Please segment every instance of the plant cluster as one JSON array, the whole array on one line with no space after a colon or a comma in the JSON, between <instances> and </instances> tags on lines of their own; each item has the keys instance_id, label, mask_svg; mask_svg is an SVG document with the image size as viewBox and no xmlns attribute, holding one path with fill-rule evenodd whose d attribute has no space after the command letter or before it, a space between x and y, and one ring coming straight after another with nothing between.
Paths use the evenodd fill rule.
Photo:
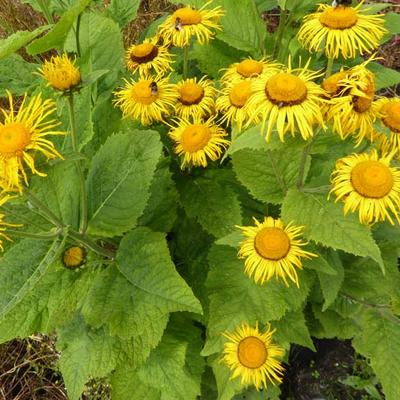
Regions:
<instances>
[{"instance_id":1,"label":"plant cluster","mask_svg":"<svg viewBox=\"0 0 400 400\"><path fill-rule=\"evenodd\" d=\"M400 242L400 99L378 96L379 90L400 82L400 73L381 66L374 49L398 31L400 14L378 14L387 4L352 6L341 1L317 6L317 1L280 0L280 23L276 33L268 33L260 15L274 6L274 2L259 0L193 0L152 24L137 43L124 50L121 29L136 16L139 0L113 0L105 7L100 0L53 1L25 0L43 13L50 24L32 31L19 31L0 42L1 91L8 98L0 125L0 232L5 253L0 261L0 341L38 333L56 333L60 367L70 399L79 399L89 379L104 378L111 384L112 399L228 399L250 390L263 391L263 398L277 399L291 343L315 349L311 337L351 339L355 349L369 360L388 400L400 398L400 274L397 264ZM39 63L28 62L14 52L24 47Z\"/></svg>"}]
</instances>

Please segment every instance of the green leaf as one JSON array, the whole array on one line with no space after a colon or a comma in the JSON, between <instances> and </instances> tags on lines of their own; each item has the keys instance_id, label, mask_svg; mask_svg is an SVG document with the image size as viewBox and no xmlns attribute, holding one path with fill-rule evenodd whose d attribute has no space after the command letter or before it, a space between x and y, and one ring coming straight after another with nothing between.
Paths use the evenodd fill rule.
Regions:
<instances>
[{"instance_id":1,"label":"green leaf","mask_svg":"<svg viewBox=\"0 0 400 400\"><path fill-rule=\"evenodd\" d=\"M118 266L123 275L127 278L132 285L136 286L138 290L142 291L143 296L147 297L149 302L158 308L164 307L165 312L172 311L190 311L202 314L201 306L199 302L194 296L190 288L176 271L170 256L169 251L164 234L153 232L150 229L144 228L138 228L128 234L122 239L117 255Z\"/></svg>"},{"instance_id":2,"label":"green leaf","mask_svg":"<svg viewBox=\"0 0 400 400\"><path fill-rule=\"evenodd\" d=\"M9 90L12 94L17 96L24 95L25 92L32 92L38 87L41 78L33 73L36 72L39 66L36 64L30 63L26 61L18 54L14 54L0 61L0 97L6 97L6 90Z\"/></svg>"},{"instance_id":3,"label":"green leaf","mask_svg":"<svg viewBox=\"0 0 400 400\"><path fill-rule=\"evenodd\" d=\"M291 189L288 193L284 201L282 208L282 218L288 224L291 220L297 225L301 225L305 227L304 232L304 236L308 239L321 243L334 249L340 249L353 254L364 257L371 257L383 269L384 267L380 251L374 240L368 227L360 224L356 215L352 214L344 216L342 204L327 200L325 196L314 194L301 193L295 189Z\"/></svg>"},{"instance_id":4,"label":"green leaf","mask_svg":"<svg viewBox=\"0 0 400 400\"><path fill-rule=\"evenodd\" d=\"M385 27L389 32L389 34L384 36L387 40L388 39L392 36L400 33L400 14L399 14L395 12L389 12L385 14Z\"/></svg>"},{"instance_id":5,"label":"green leaf","mask_svg":"<svg viewBox=\"0 0 400 400\"><path fill-rule=\"evenodd\" d=\"M49 33L31 43L27 48L29 54L33 55L47 51L62 45L64 41L69 30L70 30L79 14L81 14L90 2L92 0L79 0L75 5L70 8L63 14L58 22L54 26Z\"/></svg>"},{"instance_id":6,"label":"green leaf","mask_svg":"<svg viewBox=\"0 0 400 400\"><path fill-rule=\"evenodd\" d=\"M49 29L49 25L39 27L33 31L19 31L15 33L4 39L0 39L0 60L9 56L17 51L21 48L25 46L34 39L46 30Z\"/></svg>"},{"instance_id":7,"label":"green leaf","mask_svg":"<svg viewBox=\"0 0 400 400\"><path fill-rule=\"evenodd\" d=\"M87 322L94 328L106 327L112 335L127 339L131 337L140 337L144 340L141 349L134 349L136 359L146 359L151 349L157 345L161 338L167 323L170 309L164 302L152 297L141 287L131 284L119 271L116 266L112 265L96 276L84 302L81 312Z\"/></svg>"},{"instance_id":8,"label":"green leaf","mask_svg":"<svg viewBox=\"0 0 400 400\"><path fill-rule=\"evenodd\" d=\"M232 332L243 320L250 324L258 322L265 322L281 319L288 310L295 311L303 305L309 291L311 276L304 271L299 273L300 289L293 284L287 287L280 281L272 280L262 285L258 285L244 273L244 261L237 258L237 252L234 248L225 246L215 246L211 249L209 257L210 271L207 280L207 286L210 300L209 309L208 340L202 354L209 355L221 350L224 340L221 334L227 330Z\"/></svg>"},{"instance_id":9,"label":"green leaf","mask_svg":"<svg viewBox=\"0 0 400 400\"><path fill-rule=\"evenodd\" d=\"M63 161L56 164L48 171L45 180L41 177L33 177L31 181L32 189L36 195L66 226L70 226L77 229L79 224L80 188L79 177L76 171L74 163L69 161Z\"/></svg>"},{"instance_id":10,"label":"green leaf","mask_svg":"<svg viewBox=\"0 0 400 400\"><path fill-rule=\"evenodd\" d=\"M242 149L261 150L267 150L272 148L266 143L265 139L261 133L259 126L255 126L241 133L234 138L232 138L232 142L226 154L227 155L231 155Z\"/></svg>"},{"instance_id":11,"label":"green leaf","mask_svg":"<svg viewBox=\"0 0 400 400\"><path fill-rule=\"evenodd\" d=\"M89 226L89 232L101 236L114 236L122 234L135 226L139 217L143 212L150 195L149 190L156 166L161 154L162 147L157 133L152 131L141 131L137 130L126 134L117 134L110 137L93 158L87 181L88 192Z\"/></svg>"},{"instance_id":12,"label":"green leaf","mask_svg":"<svg viewBox=\"0 0 400 400\"><path fill-rule=\"evenodd\" d=\"M164 160L158 167L155 173L153 181L150 190L151 195L143 214L138 221L138 225L146 226L155 231L166 232L170 231L174 223L177 216L178 194L171 174L169 170L169 165Z\"/></svg>"},{"instance_id":13,"label":"green leaf","mask_svg":"<svg viewBox=\"0 0 400 400\"><path fill-rule=\"evenodd\" d=\"M283 200L288 189L297 183L299 167L300 161L303 153L301 148L291 147L293 148L282 150L272 150L268 151L260 150L243 149L236 152L232 155L233 168L239 180L250 192L256 199L275 204L280 204ZM305 177L310 165L310 158L308 158L305 168Z\"/></svg>"},{"instance_id":14,"label":"green leaf","mask_svg":"<svg viewBox=\"0 0 400 400\"><path fill-rule=\"evenodd\" d=\"M116 369L111 378L112 396L112 400L144 400L142 399L151 400L161 400L161 393L158 388L154 388L142 382L133 369L128 368L127 366L125 366Z\"/></svg>"},{"instance_id":15,"label":"green leaf","mask_svg":"<svg viewBox=\"0 0 400 400\"><path fill-rule=\"evenodd\" d=\"M235 225L241 225L241 213L240 204L236 193L230 185L218 179L218 174L209 173L203 176L188 180L178 187L182 204L189 217L196 218L200 225L209 233L217 237L223 236L231 232Z\"/></svg>"},{"instance_id":16,"label":"green leaf","mask_svg":"<svg viewBox=\"0 0 400 400\"><path fill-rule=\"evenodd\" d=\"M186 3L185 4L192 6L196 8L199 8L203 6L204 4L204 0L188 0L184 2ZM180 0L169 0L170 3L180 5L182 4L182 1Z\"/></svg>"},{"instance_id":17,"label":"green leaf","mask_svg":"<svg viewBox=\"0 0 400 400\"><path fill-rule=\"evenodd\" d=\"M378 378L382 384L386 400L398 400L400 397L400 387L397 382L400 382L400 320L396 317L392 315L371 310L367 312L362 321L362 327L353 341L353 345L358 352L371 360L371 365Z\"/></svg>"},{"instance_id":18,"label":"green leaf","mask_svg":"<svg viewBox=\"0 0 400 400\"><path fill-rule=\"evenodd\" d=\"M335 252L331 250L327 250L324 255L328 261L330 266L337 272L333 275L328 275L322 271L318 271L317 273L320 283L322 292L324 296L325 302L322 308L322 311L325 311L334 301L337 296L339 291L341 288L344 278L344 269L341 261L339 255Z\"/></svg>"},{"instance_id":19,"label":"green leaf","mask_svg":"<svg viewBox=\"0 0 400 400\"><path fill-rule=\"evenodd\" d=\"M316 351L307 326L304 315L302 310L288 312L279 320L272 323L273 327L277 329L274 335L274 340L278 343L282 344L285 343L289 344L294 343L304 346L312 350L312 351Z\"/></svg>"},{"instance_id":20,"label":"green leaf","mask_svg":"<svg viewBox=\"0 0 400 400\"><path fill-rule=\"evenodd\" d=\"M215 377L217 385L218 393L218 400L231 400L235 394L241 392L243 388L240 382L240 379L231 380L231 372L229 368L224 364L220 360L220 355L219 355L212 358L211 364Z\"/></svg>"},{"instance_id":21,"label":"green leaf","mask_svg":"<svg viewBox=\"0 0 400 400\"><path fill-rule=\"evenodd\" d=\"M238 62L247 55L245 53L240 51L217 39L215 39L207 44L201 45L195 42L191 51L191 57L196 59L199 67L202 72L212 77L217 78L220 74L220 70L227 67L233 63Z\"/></svg>"},{"instance_id":22,"label":"green leaf","mask_svg":"<svg viewBox=\"0 0 400 400\"><path fill-rule=\"evenodd\" d=\"M89 377L104 377L116 367L121 351L118 347L118 342L103 330L94 330L87 326L82 318L78 314L73 321L58 332L57 348L61 353L59 365L67 390L69 400L79 400L85 384Z\"/></svg>"},{"instance_id":23,"label":"green leaf","mask_svg":"<svg viewBox=\"0 0 400 400\"><path fill-rule=\"evenodd\" d=\"M390 68L388 68L378 63L372 62L368 64L368 69L375 73L376 90L378 90L389 87L397 85L400 81L400 72Z\"/></svg>"},{"instance_id":24,"label":"green leaf","mask_svg":"<svg viewBox=\"0 0 400 400\"><path fill-rule=\"evenodd\" d=\"M254 0L243 0L239 2L235 0L219 0L218 4L222 6L226 13L221 19L223 29L222 32L218 33L217 37L233 47L244 51L257 52L261 51L263 47L266 34L266 30L265 25L259 14Z\"/></svg>"},{"instance_id":25,"label":"green leaf","mask_svg":"<svg viewBox=\"0 0 400 400\"><path fill-rule=\"evenodd\" d=\"M117 21L121 28L123 28L129 22L135 18L140 4L140 0L111 0L111 2L107 9L107 14L116 21Z\"/></svg>"}]
</instances>

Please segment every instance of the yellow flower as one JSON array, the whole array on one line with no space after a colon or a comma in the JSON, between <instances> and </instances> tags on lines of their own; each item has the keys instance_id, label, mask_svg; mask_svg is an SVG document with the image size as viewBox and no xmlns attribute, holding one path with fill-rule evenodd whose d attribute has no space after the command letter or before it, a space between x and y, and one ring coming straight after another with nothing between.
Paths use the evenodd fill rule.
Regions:
<instances>
[{"instance_id":1,"label":"yellow flower","mask_svg":"<svg viewBox=\"0 0 400 400\"><path fill-rule=\"evenodd\" d=\"M394 153L396 158L400 157L400 98L381 98L376 103L378 110L381 115L381 121L384 126L390 130L390 138L383 137L383 142L381 148L384 153Z\"/></svg>"},{"instance_id":2,"label":"yellow flower","mask_svg":"<svg viewBox=\"0 0 400 400\"><path fill-rule=\"evenodd\" d=\"M205 8L213 2L213 0L207 2L198 10L192 7L188 6L178 9L170 16L166 20L159 28L159 35L163 37L165 43L170 43L177 47L183 47L189 45L192 36L195 36L200 44L206 44L214 35L213 30L222 30L219 20L225 14L220 6L210 10Z\"/></svg>"},{"instance_id":3,"label":"yellow flower","mask_svg":"<svg viewBox=\"0 0 400 400\"><path fill-rule=\"evenodd\" d=\"M172 84L168 84L168 78L154 77L142 77L137 81L131 80L131 82L125 81L125 87L114 93L116 97L114 104L120 107L123 113L124 118L128 117L140 121L142 125L148 125L155 121L163 121L164 117L169 114L176 101L177 95Z\"/></svg>"},{"instance_id":4,"label":"yellow flower","mask_svg":"<svg viewBox=\"0 0 400 400\"><path fill-rule=\"evenodd\" d=\"M86 261L86 251L83 247L77 246L72 246L65 250L63 254L62 261L66 268L71 269L76 269L83 265Z\"/></svg>"},{"instance_id":5,"label":"yellow flower","mask_svg":"<svg viewBox=\"0 0 400 400\"><path fill-rule=\"evenodd\" d=\"M254 82L254 92L248 102L248 106L252 111L252 121L260 119L262 122L262 132L265 133L267 142L270 140L273 129L277 130L280 140L284 142L284 136L289 132L293 137L298 131L305 141L314 135L313 127L314 123L325 128L321 109L322 97L325 92L321 87L312 81L321 74L308 70L310 59L304 68L292 69L289 61L289 66L277 72L270 71L262 75L260 79Z\"/></svg>"},{"instance_id":6,"label":"yellow flower","mask_svg":"<svg viewBox=\"0 0 400 400\"><path fill-rule=\"evenodd\" d=\"M265 217L261 223L254 218L255 226L250 226L238 227L246 238L242 243L238 255L241 258L245 258L245 272L249 277L253 277L257 284L262 284L270 280L275 276L277 279L281 278L288 287L287 277L299 287L298 278L296 268L302 270L302 265L301 258L307 258L316 257L316 255L300 248L308 244L298 238L302 234L303 228L295 226L290 223L285 226L281 220L270 217Z\"/></svg>"},{"instance_id":7,"label":"yellow flower","mask_svg":"<svg viewBox=\"0 0 400 400\"><path fill-rule=\"evenodd\" d=\"M273 343L272 338L275 331L268 326L265 332L260 331L257 323L254 329L246 323L242 323L234 332L226 332L222 334L229 340L224 344L223 361L232 371L231 379L241 376L241 384L245 386L250 385L254 385L256 389L267 388L267 384L271 383L275 386L276 382L281 383L284 370L278 358L282 358L284 354L284 350L280 346Z\"/></svg>"},{"instance_id":8,"label":"yellow flower","mask_svg":"<svg viewBox=\"0 0 400 400\"><path fill-rule=\"evenodd\" d=\"M242 129L243 125L248 124L251 116L251 110L248 106L248 101L253 91L252 87L254 82L247 80L243 81L238 81L234 83L227 84L220 92L221 93L216 102L216 110L222 114L220 121L220 123L226 123L230 125L236 122L239 133ZM258 122L256 118L256 122Z\"/></svg>"},{"instance_id":9,"label":"yellow flower","mask_svg":"<svg viewBox=\"0 0 400 400\"><path fill-rule=\"evenodd\" d=\"M55 56L50 59L45 61L41 69L39 69L39 73L42 77L48 81L48 85L58 90L63 91L70 90L80 83L81 77L79 70L74 66L74 62L70 60L66 54L61 55L63 56Z\"/></svg>"},{"instance_id":10,"label":"yellow flower","mask_svg":"<svg viewBox=\"0 0 400 400\"><path fill-rule=\"evenodd\" d=\"M346 139L350 134L354 136L356 141L356 146L360 145L364 138L368 138L372 142L374 135L374 122L379 114L376 102L374 102L375 90L375 83L374 74L365 67L369 60L362 64L354 67L347 71L342 71L327 79L329 80L321 85L324 87L328 87L333 91L335 77L336 79L336 90L332 96L328 106L326 116L328 121L333 120L333 131L339 134L342 139Z\"/></svg>"},{"instance_id":11,"label":"yellow flower","mask_svg":"<svg viewBox=\"0 0 400 400\"><path fill-rule=\"evenodd\" d=\"M319 51L325 48L325 54L330 58L338 58L340 54L345 58L355 58L358 53L362 54L370 52L378 47L380 40L385 32L383 15L370 15L366 14L366 9L360 11L363 1L355 7L348 7L340 5L336 7L324 4L320 4L317 12L306 16L297 36L302 45L310 51Z\"/></svg>"},{"instance_id":12,"label":"yellow flower","mask_svg":"<svg viewBox=\"0 0 400 400\"><path fill-rule=\"evenodd\" d=\"M158 44L158 37L146 39L140 44L132 45L126 52L126 65L129 70L134 73L138 71L141 76L151 74L153 73L158 76L163 75L168 71L171 70L172 56L169 52L167 47Z\"/></svg>"},{"instance_id":13,"label":"yellow flower","mask_svg":"<svg viewBox=\"0 0 400 400\"><path fill-rule=\"evenodd\" d=\"M379 159L378 154L375 150L369 154L365 153L359 154L353 154L337 161L335 170L332 175L332 191L337 196L336 202L340 200L344 202L344 213L353 212L358 210L360 222L364 224L371 224L380 221L389 220L390 224L394 224L391 214L400 222L400 169L389 166L393 154L384 156Z\"/></svg>"},{"instance_id":14,"label":"yellow flower","mask_svg":"<svg viewBox=\"0 0 400 400\"><path fill-rule=\"evenodd\" d=\"M172 128L169 135L174 141L175 145L174 149L175 153L182 157L181 167L190 166L207 166L207 159L214 161L220 158L223 152L230 144L229 140L225 139L227 135L224 129L214 123L215 116L205 121L194 117L193 122L183 119L177 120L177 126Z\"/></svg>"},{"instance_id":15,"label":"yellow flower","mask_svg":"<svg viewBox=\"0 0 400 400\"><path fill-rule=\"evenodd\" d=\"M7 227L19 227L22 225L18 224L13 224L7 223L4 221L5 215L6 214L0 213L0 247L1 251L4 251L2 238L3 238L9 241L13 241L12 240L5 232ZM4 205L8 200L12 198L12 196L7 195L3 195L0 199L0 207Z\"/></svg>"},{"instance_id":16,"label":"yellow flower","mask_svg":"<svg viewBox=\"0 0 400 400\"><path fill-rule=\"evenodd\" d=\"M264 58L257 60L250 58L245 59L240 62L232 64L229 68L226 69L221 79L223 84L228 84L234 82L238 80L256 80L263 74L272 71L276 71L282 66L277 63L272 63Z\"/></svg>"},{"instance_id":17,"label":"yellow flower","mask_svg":"<svg viewBox=\"0 0 400 400\"><path fill-rule=\"evenodd\" d=\"M35 162L34 155L40 152L48 159L53 159L57 157L63 158L56 150L52 142L45 137L51 135L64 135L64 132L55 131L54 128L60 123L53 119L47 118L56 111L55 103L51 100L42 100L41 94L34 96L28 103L25 95L19 108L18 112L14 113L14 107L11 93L8 92L9 104L9 111L1 109L4 119L0 126L0 186L7 191L17 191L22 192L21 178L28 185L28 180L24 165L28 166L32 173L41 176L46 176L46 174L38 171L35 166Z\"/></svg>"},{"instance_id":18,"label":"yellow flower","mask_svg":"<svg viewBox=\"0 0 400 400\"><path fill-rule=\"evenodd\" d=\"M175 87L179 96L175 108L175 114L179 117L186 119L193 117L200 118L208 116L214 112L216 91L213 85L213 82L205 77L202 77L198 82L196 78L183 80L177 83Z\"/></svg>"}]
</instances>

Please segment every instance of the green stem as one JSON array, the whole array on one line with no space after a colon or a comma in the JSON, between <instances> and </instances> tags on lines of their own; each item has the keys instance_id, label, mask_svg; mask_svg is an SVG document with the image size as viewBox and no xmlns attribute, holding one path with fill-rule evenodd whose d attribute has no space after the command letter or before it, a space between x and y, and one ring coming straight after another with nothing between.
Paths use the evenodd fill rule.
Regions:
<instances>
[{"instance_id":1,"label":"green stem","mask_svg":"<svg viewBox=\"0 0 400 400\"><path fill-rule=\"evenodd\" d=\"M92 240L86 236L80 233L73 231L69 231L68 236L75 241L81 244L95 252L108 258L113 259L115 258L115 253L112 251L104 248L100 246Z\"/></svg>"},{"instance_id":2,"label":"green stem","mask_svg":"<svg viewBox=\"0 0 400 400\"><path fill-rule=\"evenodd\" d=\"M38 5L39 3L40 8L45 16L46 19L49 24L54 24L54 19L48 8L46 1L47 0L38 0Z\"/></svg>"},{"instance_id":3,"label":"green stem","mask_svg":"<svg viewBox=\"0 0 400 400\"><path fill-rule=\"evenodd\" d=\"M81 57L81 51L79 38L80 32L80 26L81 18L81 14L79 14L77 18L76 31L76 45L78 57Z\"/></svg>"},{"instance_id":4,"label":"green stem","mask_svg":"<svg viewBox=\"0 0 400 400\"><path fill-rule=\"evenodd\" d=\"M12 237L19 237L36 239L41 240L52 240L57 237L62 233L61 229L56 230L58 231L39 233L34 233L15 230L7 229L7 234L8 234Z\"/></svg>"},{"instance_id":5,"label":"green stem","mask_svg":"<svg viewBox=\"0 0 400 400\"><path fill-rule=\"evenodd\" d=\"M276 40L274 45L273 54L273 58L276 59L276 58L279 53L279 49L280 49L283 36L287 20L287 16L288 16L287 10L281 8L280 12L280 16L279 23L276 36Z\"/></svg>"},{"instance_id":6,"label":"green stem","mask_svg":"<svg viewBox=\"0 0 400 400\"><path fill-rule=\"evenodd\" d=\"M302 190L304 186L305 176L305 170L306 162L315 140L316 134L315 134L308 144L304 147L302 158L300 162L297 186L300 191Z\"/></svg>"},{"instance_id":7,"label":"green stem","mask_svg":"<svg viewBox=\"0 0 400 400\"><path fill-rule=\"evenodd\" d=\"M186 45L183 49L183 78L186 79L188 78L188 73L189 55L189 45Z\"/></svg>"},{"instance_id":8,"label":"green stem","mask_svg":"<svg viewBox=\"0 0 400 400\"><path fill-rule=\"evenodd\" d=\"M324 193L328 192L331 188L331 186L329 185L324 185L326 186L312 187L302 188L302 191L305 193Z\"/></svg>"},{"instance_id":9,"label":"green stem","mask_svg":"<svg viewBox=\"0 0 400 400\"><path fill-rule=\"evenodd\" d=\"M331 77L332 71L334 60L333 58L328 58L328 59L325 75L325 79L327 79L330 75Z\"/></svg>"},{"instance_id":10,"label":"green stem","mask_svg":"<svg viewBox=\"0 0 400 400\"><path fill-rule=\"evenodd\" d=\"M76 160L75 163L77 171L79 176L80 182L81 208L80 223L80 232L86 232L87 226L87 217L88 213L87 208L87 200L85 180L81 160ZM78 153L79 152L78 147L78 143L76 126L74 108L74 104L73 93L70 93L67 98L68 98L69 117L70 121L71 129L71 137L73 152Z\"/></svg>"}]
</instances>

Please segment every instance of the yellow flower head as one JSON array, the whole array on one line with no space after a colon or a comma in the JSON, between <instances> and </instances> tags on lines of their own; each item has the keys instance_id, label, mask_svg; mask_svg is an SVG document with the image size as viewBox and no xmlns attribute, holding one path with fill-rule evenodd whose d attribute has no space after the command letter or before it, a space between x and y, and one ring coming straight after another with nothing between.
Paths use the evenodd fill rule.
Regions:
<instances>
[{"instance_id":1,"label":"yellow flower head","mask_svg":"<svg viewBox=\"0 0 400 400\"><path fill-rule=\"evenodd\" d=\"M63 264L64 264L66 268L71 269L73 270L78 268L83 265L86 261L86 251L83 247L77 246L72 246L65 250L62 257Z\"/></svg>"},{"instance_id":2,"label":"yellow flower head","mask_svg":"<svg viewBox=\"0 0 400 400\"><path fill-rule=\"evenodd\" d=\"M206 44L214 35L213 30L222 30L219 20L225 14L220 6L210 10L209 11L206 7L211 4L213 0L207 2L198 10L192 7L188 6L178 9L170 16L166 20L159 28L159 35L163 38L165 43L170 43L174 46L179 47L187 46L190 42L192 36L195 36L200 44Z\"/></svg>"},{"instance_id":3,"label":"yellow flower head","mask_svg":"<svg viewBox=\"0 0 400 400\"><path fill-rule=\"evenodd\" d=\"M213 82L205 77L202 77L199 81L195 78L188 79L178 82L175 86L178 96L177 102L175 106L175 114L179 117L186 119L191 117L202 118L210 115L214 112L216 91L213 85Z\"/></svg>"},{"instance_id":4,"label":"yellow flower head","mask_svg":"<svg viewBox=\"0 0 400 400\"><path fill-rule=\"evenodd\" d=\"M400 98L383 98L376 101L377 108L381 116L381 121L384 126L389 129L390 133L389 138L384 137L383 142L381 148L384 153L394 153L396 158L400 158Z\"/></svg>"},{"instance_id":5,"label":"yellow flower head","mask_svg":"<svg viewBox=\"0 0 400 400\"><path fill-rule=\"evenodd\" d=\"M223 84L227 84L232 83L238 80L256 80L265 73L272 71L277 71L282 65L277 63L272 63L268 60L264 58L257 60L250 58L246 59L241 61L242 62L235 63L229 66L225 71L221 79Z\"/></svg>"},{"instance_id":6,"label":"yellow flower head","mask_svg":"<svg viewBox=\"0 0 400 400\"><path fill-rule=\"evenodd\" d=\"M380 158L375 150L370 153L353 154L337 161L335 170L332 175L332 191L337 196L336 201L340 200L344 202L344 213L359 211L359 221L364 224L371 224L380 221L387 220L394 225L392 214L400 223L400 169L390 166L392 155L387 155Z\"/></svg>"},{"instance_id":7,"label":"yellow flower head","mask_svg":"<svg viewBox=\"0 0 400 400\"><path fill-rule=\"evenodd\" d=\"M256 120L260 119L262 122L262 132L265 133L267 142L269 141L273 130L276 129L280 139L283 143L285 135L289 132L293 137L298 131L304 140L311 138L314 134L313 127L314 124L324 127L324 122L321 109L322 97L325 93L321 87L312 81L321 74L308 69L310 59L304 68L300 68L292 69L289 59L289 66L280 70L266 73L258 80L254 82L254 92L249 101L248 107L252 110L252 120Z\"/></svg>"},{"instance_id":8,"label":"yellow flower head","mask_svg":"<svg viewBox=\"0 0 400 400\"><path fill-rule=\"evenodd\" d=\"M241 383L243 386L254 385L256 389L267 388L267 384L271 384L281 383L284 371L283 367L278 359L283 357L284 353L284 349L272 342L273 335L275 331L268 326L265 332L260 331L257 324L254 328L243 322L234 332L226 332L222 334L229 340L224 344L223 361L232 371L231 379L241 376Z\"/></svg>"},{"instance_id":9,"label":"yellow flower head","mask_svg":"<svg viewBox=\"0 0 400 400\"><path fill-rule=\"evenodd\" d=\"M58 90L63 91L70 90L80 83L81 77L79 70L75 67L74 62L70 60L66 54L59 56L55 56L50 59L45 61L41 69L39 69L39 73L42 77L48 81L48 85Z\"/></svg>"},{"instance_id":10,"label":"yellow flower head","mask_svg":"<svg viewBox=\"0 0 400 400\"><path fill-rule=\"evenodd\" d=\"M307 258L316 257L316 255L301 249L308 243L299 239L304 228L295 226L290 223L285 226L281 220L270 217L265 217L261 223L254 218L255 226L250 226L238 227L246 238L242 243L238 255L241 258L245 258L245 272L249 277L253 277L256 283L261 284L270 280L275 276L277 279L281 278L288 287L287 277L299 287L299 284L296 269L302 269L302 265L301 258Z\"/></svg>"},{"instance_id":11,"label":"yellow flower head","mask_svg":"<svg viewBox=\"0 0 400 400\"><path fill-rule=\"evenodd\" d=\"M345 58L355 58L358 53L362 54L371 52L378 47L380 40L385 32L383 15L370 15L366 14L367 9L359 10L363 3L362 2L354 8L341 5L335 7L325 4L320 4L317 12L306 16L297 36L302 45L310 51L316 52L325 49L325 54L330 58L338 58L340 54Z\"/></svg>"},{"instance_id":12,"label":"yellow flower head","mask_svg":"<svg viewBox=\"0 0 400 400\"><path fill-rule=\"evenodd\" d=\"M173 85L168 83L168 78L154 77L142 77L138 80L129 82L125 79L125 87L115 92L116 99L114 100L114 104L120 107L123 113L124 118L128 117L140 121L142 125L148 125L155 121L163 121L165 116L169 115L172 108L176 102L177 95Z\"/></svg>"},{"instance_id":13,"label":"yellow flower head","mask_svg":"<svg viewBox=\"0 0 400 400\"><path fill-rule=\"evenodd\" d=\"M227 135L224 129L214 123L215 116L205 121L194 117L193 122L183 119L177 120L177 126L172 128L169 135L174 141L175 145L174 149L175 153L182 157L181 167L190 166L207 166L207 159L214 161L220 158L223 152L230 144L229 140L225 139Z\"/></svg>"},{"instance_id":14,"label":"yellow flower head","mask_svg":"<svg viewBox=\"0 0 400 400\"><path fill-rule=\"evenodd\" d=\"M28 166L32 173L41 176L47 175L38 171L35 166L35 157L37 153L41 153L48 159L53 159L57 157L63 158L56 150L52 142L46 138L46 136L55 135L64 135L64 132L55 131L54 128L60 123L55 120L47 118L56 111L55 103L51 100L42 100L41 94L34 96L28 103L26 95L25 95L19 108L18 112L15 112L11 93L8 92L9 104L9 110L0 109L3 115L3 122L0 123L0 186L7 191L17 191L22 192L21 178L28 185L28 180L24 165Z\"/></svg>"},{"instance_id":15,"label":"yellow flower head","mask_svg":"<svg viewBox=\"0 0 400 400\"><path fill-rule=\"evenodd\" d=\"M332 97L326 109L327 111L326 116L328 121L333 120L333 131L339 134L342 139L346 139L349 135L354 135L356 142L356 146L360 145L364 138L369 138L372 142L374 135L374 129L373 125L378 115L378 107L374 101L375 91L375 81L374 74L365 67L371 59L362 64L354 67L346 71L342 71L335 74L323 82L322 86L329 89Z\"/></svg>"},{"instance_id":16,"label":"yellow flower head","mask_svg":"<svg viewBox=\"0 0 400 400\"><path fill-rule=\"evenodd\" d=\"M12 240L5 232L7 227L18 227L22 226L18 224L14 224L6 223L4 220L5 216L6 215L0 212L0 250L4 252L3 243L3 238L9 241L13 241ZM0 207L4 205L8 200L12 198L12 196L7 195L3 195L0 199Z\"/></svg>"},{"instance_id":17,"label":"yellow flower head","mask_svg":"<svg viewBox=\"0 0 400 400\"><path fill-rule=\"evenodd\" d=\"M248 106L248 102L253 92L253 82L250 80L243 80L228 84L219 92L221 93L216 102L216 110L222 114L220 121L220 123L226 123L230 125L236 122L239 133L245 124L249 123L252 112ZM255 122L259 122L256 117Z\"/></svg>"},{"instance_id":18,"label":"yellow flower head","mask_svg":"<svg viewBox=\"0 0 400 400\"><path fill-rule=\"evenodd\" d=\"M171 70L172 56L167 47L158 44L158 37L145 39L141 44L132 45L126 52L126 65L129 70L134 73L138 71L141 76L150 74L154 74L158 76L163 75L168 71Z\"/></svg>"}]
</instances>

